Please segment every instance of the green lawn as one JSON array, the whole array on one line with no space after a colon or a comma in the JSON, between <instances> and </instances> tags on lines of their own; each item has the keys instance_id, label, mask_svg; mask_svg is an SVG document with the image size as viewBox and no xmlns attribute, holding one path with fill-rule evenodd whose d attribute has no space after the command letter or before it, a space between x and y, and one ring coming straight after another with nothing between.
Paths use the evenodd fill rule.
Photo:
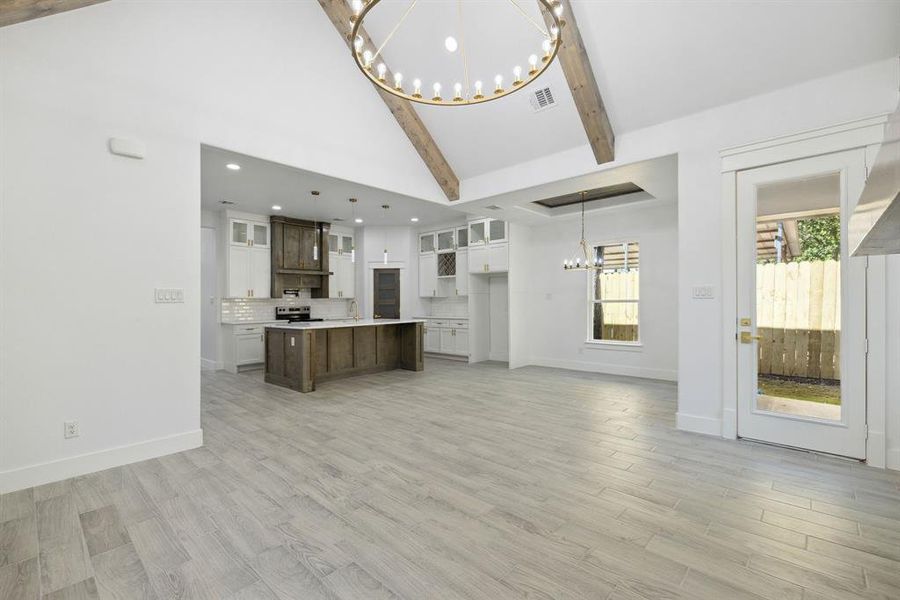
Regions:
<instances>
[{"instance_id":1,"label":"green lawn","mask_svg":"<svg viewBox=\"0 0 900 600\"><path fill-rule=\"evenodd\" d=\"M774 397L787 398L834 405L840 405L840 385L806 381L798 381L787 379L760 375L757 380L760 393Z\"/></svg>"}]
</instances>

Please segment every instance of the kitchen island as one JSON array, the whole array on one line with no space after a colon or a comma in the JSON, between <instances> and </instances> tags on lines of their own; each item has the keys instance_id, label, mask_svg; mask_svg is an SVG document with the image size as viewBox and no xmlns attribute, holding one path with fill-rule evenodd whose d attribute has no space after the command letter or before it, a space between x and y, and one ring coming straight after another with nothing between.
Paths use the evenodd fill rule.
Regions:
<instances>
[{"instance_id":1,"label":"kitchen island","mask_svg":"<svg viewBox=\"0 0 900 600\"><path fill-rule=\"evenodd\" d=\"M400 368L420 372L424 367L424 321L420 319L361 319L349 322L306 322L267 326L265 330L265 381L302 392L314 392L317 383L348 377Z\"/></svg>"}]
</instances>

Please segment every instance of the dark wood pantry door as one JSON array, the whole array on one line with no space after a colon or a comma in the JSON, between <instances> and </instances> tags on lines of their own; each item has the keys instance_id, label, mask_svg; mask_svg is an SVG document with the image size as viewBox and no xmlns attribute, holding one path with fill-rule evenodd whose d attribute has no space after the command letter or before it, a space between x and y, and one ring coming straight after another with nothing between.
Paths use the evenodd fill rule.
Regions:
<instances>
[{"instance_id":1,"label":"dark wood pantry door","mask_svg":"<svg viewBox=\"0 0 900 600\"><path fill-rule=\"evenodd\" d=\"M395 319L400 319L400 294L399 269L374 269L374 318Z\"/></svg>"}]
</instances>

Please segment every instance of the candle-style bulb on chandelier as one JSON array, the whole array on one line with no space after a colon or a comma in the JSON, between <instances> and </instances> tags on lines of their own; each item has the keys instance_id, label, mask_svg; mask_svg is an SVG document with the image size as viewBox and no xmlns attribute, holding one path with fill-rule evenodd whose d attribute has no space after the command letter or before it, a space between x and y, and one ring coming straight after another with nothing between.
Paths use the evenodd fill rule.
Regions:
<instances>
[{"instance_id":1,"label":"candle-style bulb on chandelier","mask_svg":"<svg viewBox=\"0 0 900 600\"><path fill-rule=\"evenodd\" d=\"M563 269L566 271L598 271L602 269L602 260L593 253L585 238L585 210L586 192L581 191L581 238L573 258L563 260Z\"/></svg>"}]
</instances>

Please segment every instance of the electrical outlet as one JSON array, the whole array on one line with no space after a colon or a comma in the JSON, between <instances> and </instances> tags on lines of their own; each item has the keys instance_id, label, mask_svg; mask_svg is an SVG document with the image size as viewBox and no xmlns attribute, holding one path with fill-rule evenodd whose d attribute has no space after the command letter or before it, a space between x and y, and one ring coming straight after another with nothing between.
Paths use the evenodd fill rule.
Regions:
<instances>
[{"instance_id":1,"label":"electrical outlet","mask_svg":"<svg viewBox=\"0 0 900 600\"><path fill-rule=\"evenodd\" d=\"M703 300L715 298L715 290L714 286L705 285L701 286L694 286L692 291L692 295L693 299L703 299Z\"/></svg>"},{"instance_id":2,"label":"electrical outlet","mask_svg":"<svg viewBox=\"0 0 900 600\"><path fill-rule=\"evenodd\" d=\"M68 421L64 423L64 438L69 439L74 438L79 436L79 426L77 421Z\"/></svg>"},{"instance_id":3,"label":"electrical outlet","mask_svg":"<svg viewBox=\"0 0 900 600\"><path fill-rule=\"evenodd\" d=\"M184 303L184 292L183 288L156 288L154 296L156 303Z\"/></svg>"}]
</instances>

